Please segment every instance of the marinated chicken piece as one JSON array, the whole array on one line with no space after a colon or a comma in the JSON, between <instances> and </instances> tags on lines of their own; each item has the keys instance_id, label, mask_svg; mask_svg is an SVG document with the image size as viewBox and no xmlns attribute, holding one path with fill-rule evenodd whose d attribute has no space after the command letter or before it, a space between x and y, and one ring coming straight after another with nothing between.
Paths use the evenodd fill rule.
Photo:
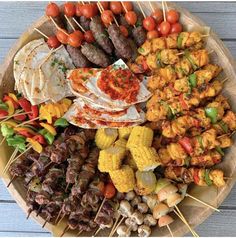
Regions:
<instances>
[{"instance_id":1,"label":"marinated chicken piece","mask_svg":"<svg viewBox=\"0 0 236 238\"><path fill-rule=\"evenodd\" d=\"M190 90L190 86L189 81L187 77L182 77L184 78L179 79L174 82L174 89L179 92L188 92Z\"/></svg>"},{"instance_id":2,"label":"marinated chicken piece","mask_svg":"<svg viewBox=\"0 0 236 238\"><path fill-rule=\"evenodd\" d=\"M158 54L157 58L163 63L168 65L172 65L178 62L179 61L178 50L166 49L162 50L161 50Z\"/></svg>"},{"instance_id":3,"label":"marinated chicken piece","mask_svg":"<svg viewBox=\"0 0 236 238\"><path fill-rule=\"evenodd\" d=\"M212 72L213 76L212 77L214 78L218 76L222 70L222 67L219 66L214 64L208 64L202 68L205 70L207 70Z\"/></svg>"},{"instance_id":4,"label":"marinated chicken piece","mask_svg":"<svg viewBox=\"0 0 236 238\"><path fill-rule=\"evenodd\" d=\"M220 145L218 146L221 148L227 148L233 145L233 141L226 133L225 135L218 137L217 140L218 140Z\"/></svg>"},{"instance_id":5,"label":"marinated chicken piece","mask_svg":"<svg viewBox=\"0 0 236 238\"><path fill-rule=\"evenodd\" d=\"M186 159L187 157L187 155L183 148L180 144L176 143L172 143L168 145L167 144L167 149L169 154L171 158L175 160L180 159Z\"/></svg>"},{"instance_id":6,"label":"marinated chicken piece","mask_svg":"<svg viewBox=\"0 0 236 238\"><path fill-rule=\"evenodd\" d=\"M234 131L236 128L236 115L235 113L231 111L227 111L225 115L222 120L228 127L230 130L230 131Z\"/></svg>"},{"instance_id":7,"label":"marinated chicken piece","mask_svg":"<svg viewBox=\"0 0 236 238\"><path fill-rule=\"evenodd\" d=\"M223 171L218 169L213 169L215 170L211 170L209 173L209 177L217 187L221 187L225 185L224 176L224 175Z\"/></svg>"},{"instance_id":8,"label":"marinated chicken piece","mask_svg":"<svg viewBox=\"0 0 236 238\"><path fill-rule=\"evenodd\" d=\"M146 62L149 68L149 69L154 70L158 68L157 61L157 57L156 53L151 53L150 55L149 53L146 59Z\"/></svg>"}]
</instances>

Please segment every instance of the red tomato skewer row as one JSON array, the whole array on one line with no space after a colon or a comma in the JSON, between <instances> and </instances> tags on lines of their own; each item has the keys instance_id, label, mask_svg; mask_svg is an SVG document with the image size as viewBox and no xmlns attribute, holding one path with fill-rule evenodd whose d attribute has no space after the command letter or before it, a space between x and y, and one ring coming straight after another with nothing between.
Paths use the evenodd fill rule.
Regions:
<instances>
[{"instance_id":1,"label":"red tomato skewer row","mask_svg":"<svg viewBox=\"0 0 236 238\"><path fill-rule=\"evenodd\" d=\"M123 8L125 12L125 18L128 24L131 25L135 28L136 28L137 17L136 13L133 10L132 12L133 8L131 4L130 6L128 5L127 5L123 2L121 2ZM129 6L129 10L128 8Z\"/></svg>"}]
</instances>

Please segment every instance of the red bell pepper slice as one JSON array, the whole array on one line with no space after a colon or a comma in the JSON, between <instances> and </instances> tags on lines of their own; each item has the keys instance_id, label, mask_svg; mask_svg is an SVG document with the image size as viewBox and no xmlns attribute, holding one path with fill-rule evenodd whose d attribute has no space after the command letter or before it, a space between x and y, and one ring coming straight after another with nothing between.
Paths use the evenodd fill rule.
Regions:
<instances>
[{"instance_id":1,"label":"red bell pepper slice","mask_svg":"<svg viewBox=\"0 0 236 238\"><path fill-rule=\"evenodd\" d=\"M22 121L26 120L27 116L25 115L17 115L13 117L15 118L13 119L20 121Z\"/></svg>"},{"instance_id":2,"label":"red bell pepper slice","mask_svg":"<svg viewBox=\"0 0 236 238\"><path fill-rule=\"evenodd\" d=\"M0 109L0 117L3 117L8 116L8 112L4 110Z\"/></svg>"},{"instance_id":3,"label":"red bell pepper slice","mask_svg":"<svg viewBox=\"0 0 236 238\"><path fill-rule=\"evenodd\" d=\"M193 176L194 182L194 183L198 185L200 181L199 173L199 169L196 169L195 167Z\"/></svg>"},{"instance_id":4,"label":"red bell pepper slice","mask_svg":"<svg viewBox=\"0 0 236 238\"><path fill-rule=\"evenodd\" d=\"M13 103L14 109L18 109L19 107L18 101L17 103L13 98L8 95L4 95L3 100L4 102L9 101L11 101Z\"/></svg>"},{"instance_id":5,"label":"red bell pepper slice","mask_svg":"<svg viewBox=\"0 0 236 238\"><path fill-rule=\"evenodd\" d=\"M31 104L28 100L24 98L20 98L18 101L18 102L22 109L26 112L30 112L31 110Z\"/></svg>"},{"instance_id":6,"label":"red bell pepper slice","mask_svg":"<svg viewBox=\"0 0 236 238\"><path fill-rule=\"evenodd\" d=\"M26 130L22 130L18 131L18 133L19 134L27 138L32 138L34 135Z\"/></svg>"},{"instance_id":7,"label":"red bell pepper slice","mask_svg":"<svg viewBox=\"0 0 236 238\"><path fill-rule=\"evenodd\" d=\"M42 135L38 134L40 135L36 135L32 138L41 144L43 145L47 144L45 139Z\"/></svg>"},{"instance_id":8,"label":"red bell pepper slice","mask_svg":"<svg viewBox=\"0 0 236 238\"><path fill-rule=\"evenodd\" d=\"M193 147L192 147L190 138L186 137L184 137L180 139L179 142L179 143L188 154L191 154L193 151Z\"/></svg>"},{"instance_id":9,"label":"red bell pepper slice","mask_svg":"<svg viewBox=\"0 0 236 238\"><path fill-rule=\"evenodd\" d=\"M35 106L31 106L31 111L33 112L29 114L29 118L32 119L34 119L38 117L39 115L39 110L37 105L33 105Z\"/></svg>"},{"instance_id":10,"label":"red bell pepper slice","mask_svg":"<svg viewBox=\"0 0 236 238\"><path fill-rule=\"evenodd\" d=\"M188 110L189 109L188 105L185 101L184 98L184 94L180 94L179 98L181 105L184 110Z\"/></svg>"}]
</instances>

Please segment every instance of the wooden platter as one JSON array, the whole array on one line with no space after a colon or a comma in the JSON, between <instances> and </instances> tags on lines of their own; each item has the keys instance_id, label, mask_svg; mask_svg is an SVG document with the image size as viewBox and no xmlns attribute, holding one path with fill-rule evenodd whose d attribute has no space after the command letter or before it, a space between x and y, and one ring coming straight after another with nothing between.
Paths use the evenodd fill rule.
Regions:
<instances>
[{"instance_id":1,"label":"wooden platter","mask_svg":"<svg viewBox=\"0 0 236 238\"><path fill-rule=\"evenodd\" d=\"M210 36L207 40L207 48L214 51L211 55L213 61L223 67L224 72L222 78L228 77L228 79L224 86L223 94L228 97L234 111L236 111L236 105L232 102L236 102L236 64L231 54L214 32L211 29ZM19 49L31 40L39 38L41 36L33 30L35 26L47 34L51 33L53 26L49 20L45 17L42 17L30 27L28 29L18 40L9 52L3 64L0 69L0 96L7 92L13 91L14 86L13 67L13 60L14 56ZM226 186L220 189L216 189L215 187L201 187L203 188L192 187L190 193L214 206L219 206L227 196L231 190L236 180L236 157L235 159L236 148L235 143L227 152L223 162L218 167L222 168L225 172L225 175L230 178L226 181ZM213 211L209 208L203 207L196 203L185 198L183 202L181 203L180 208L192 227L196 226L203 222L207 217L211 215ZM186 10L174 4L169 4L169 7L173 7L181 13L181 21L187 30L193 28L197 29L206 25L201 20L190 13ZM23 211L27 213L27 207L25 201L25 196L26 192L22 185L20 180L15 180L9 188L9 191ZM182 236L188 232L188 228L179 220L177 219L171 226L174 236ZM3 168L10 156L12 152L6 144L0 147L0 168ZM62 223L59 227L55 227L49 224L46 225L46 229L50 231L57 237L66 225ZM165 228L161 229L156 228L152 233L152 236L168 236L169 234ZM43 219L32 214L31 217L32 218L42 225L45 221ZM148 14L150 14L150 9L147 2L143 2L144 11ZM9 177L4 175L3 180L6 185L9 181ZM153 3L153 6L161 7L159 3ZM67 236L75 234L69 232L65 234ZM105 236L108 232L101 233L99 234Z\"/></svg>"}]
</instances>

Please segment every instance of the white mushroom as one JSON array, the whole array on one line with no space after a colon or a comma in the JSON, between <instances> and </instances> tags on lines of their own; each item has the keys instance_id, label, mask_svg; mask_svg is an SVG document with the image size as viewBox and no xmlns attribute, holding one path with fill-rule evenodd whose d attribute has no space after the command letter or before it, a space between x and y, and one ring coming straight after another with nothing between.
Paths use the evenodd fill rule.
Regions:
<instances>
[{"instance_id":1,"label":"white mushroom","mask_svg":"<svg viewBox=\"0 0 236 238\"><path fill-rule=\"evenodd\" d=\"M132 219L139 225L141 225L143 223L144 219L144 218L143 214L138 211L136 211L131 215L131 219Z\"/></svg>"},{"instance_id":2,"label":"white mushroom","mask_svg":"<svg viewBox=\"0 0 236 238\"><path fill-rule=\"evenodd\" d=\"M145 203L138 203L137 208L142 214L143 212L143 214L148 212L148 208L149 209L147 204Z\"/></svg>"},{"instance_id":3,"label":"white mushroom","mask_svg":"<svg viewBox=\"0 0 236 238\"><path fill-rule=\"evenodd\" d=\"M169 214L169 208L166 204L162 203L160 203L154 207L153 212L153 217L156 219L158 219L163 216L167 214L168 212Z\"/></svg>"},{"instance_id":4,"label":"white mushroom","mask_svg":"<svg viewBox=\"0 0 236 238\"><path fill-rule=\"evenodd\" d=\"M141 237L146 237L150 236L151 232L151 228L149 226L145 225L141 225L138 229L138 236Z\"/></svg>"},{"instance_id":5,"label":"white mushroom","mask_svg":"<svg viewBox=\"0 0 236 238\"><path fill-rule=\"evenodd\" d=\"M120 225L117 229L116 231L119 237L129 237L131 235L131 231L129 229L126 225Z\"/></svg>"},{"instance_id":6,"label":"white mushroom","mask_svg":"<svg viewBox=\"0 0 236 238\"><path fill-rule=\"evenodd\" d=\"M154 208L159 202L157 196L158 195L150 195L146 196L143 196L142 199L147 205L150 209L152 211Z\"/></svg>"},{"instance_id":7,"label":"white mushroom","mask_svg":"<svg viewBox=\"0 0 236 238\"><path fill-rule=\"evenodd\" d=\"M132 199L131 203L132 207L134 207L138 205L138 203L142 202L141 201L141 197L140 196L136 196Z\"/></svg>"},{"instance_id":8,"label":"white mushroom","mask_svg":"<svg viewBox=\"0 0 236 238\"><path fill-rule=\"evenodd\" d=\"M131 216L131 215L133 211L133 209L130 204L127 200L122 200L120 203L119 209L118 209L119 211L122 216L127 217Z\"/></svg>"},{"instance_id":9,"label":"white mushroom","mask_svg":"<svg viewBox=\"0 0 236 238\"><path fill-rule=\"evenodd\" d=\"M138 227L138 226L135 221L135 220L130 217L126 219L125 222L125 223L131 231L137 231Z\"/></svg>"},{"instance_id":10,"label":"white mushroom","mask_svg":"<svg viewBox=\"0 0 236 238\"><path fill-rule=\"evenodd\" d=\"M150 214L146 214L144 218L144 224L150 227L151 226L155 226L157 224L157 220Z\"/></svg>"},{"instance_id":11,"label":"white mushroom","mask_svg":"<svg viewBox=\"0 0 236 238\"><path fill-rule=\"evenodd\" d=\"M136 196L134 191L131 191L127 193L126 192L125 199L129 201L133 200L135 196Z\"/></svg>"}]
</instances>

